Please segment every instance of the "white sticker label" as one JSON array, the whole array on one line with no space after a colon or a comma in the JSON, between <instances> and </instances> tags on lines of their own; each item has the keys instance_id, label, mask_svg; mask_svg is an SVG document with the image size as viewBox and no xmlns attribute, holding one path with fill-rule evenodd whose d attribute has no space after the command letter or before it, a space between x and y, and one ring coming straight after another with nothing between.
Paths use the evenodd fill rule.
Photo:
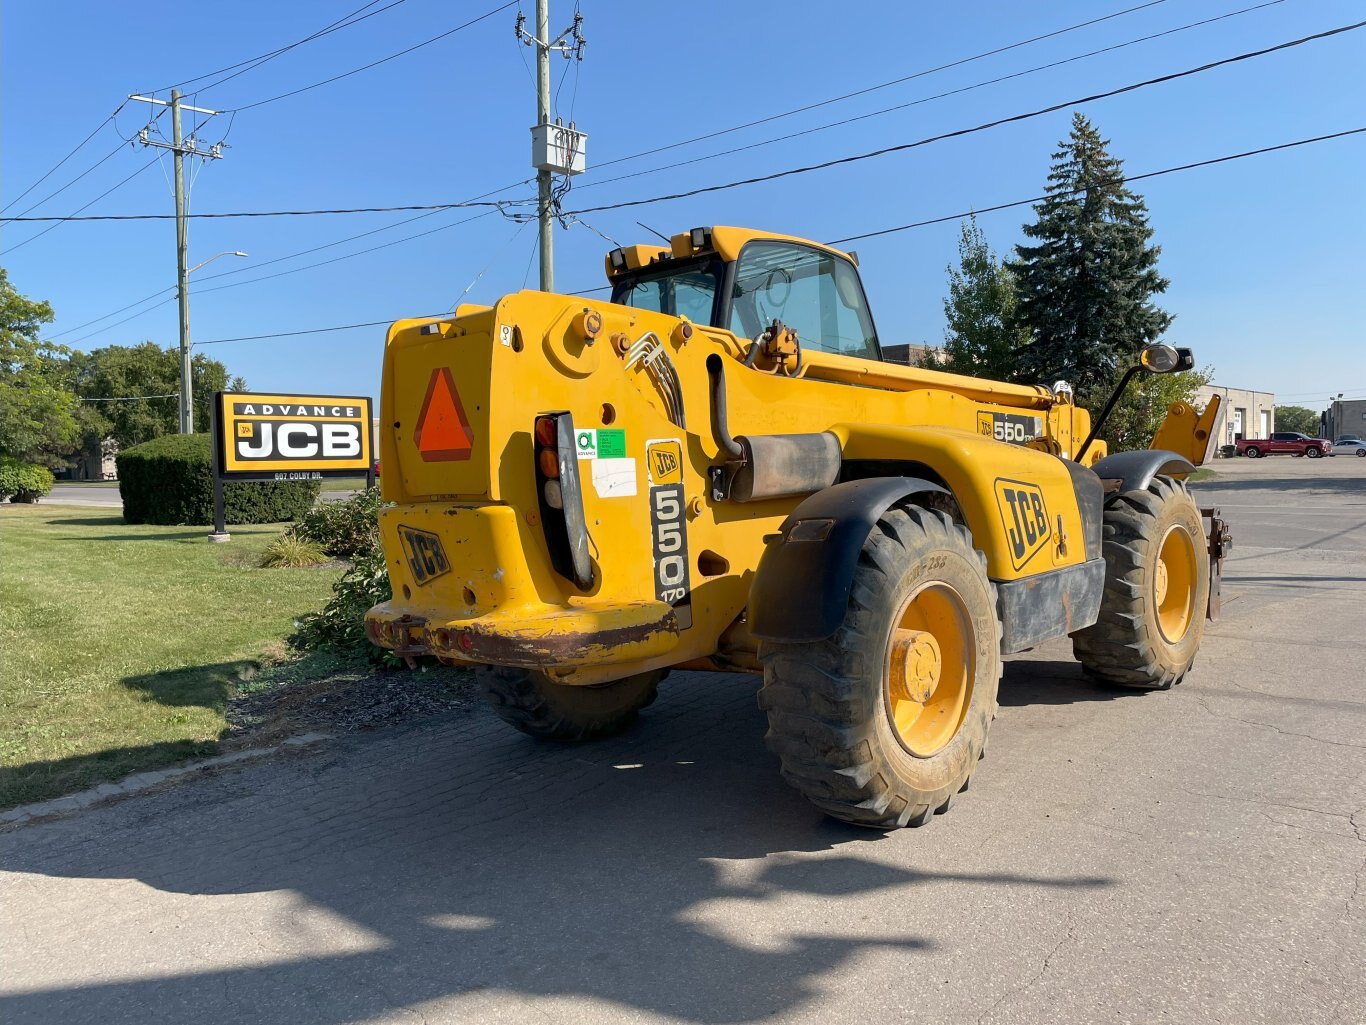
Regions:
<instances>
[{"instance_id":1,"label":"white sticker label","mask_svg":"<svg viewBox=\"0 0 1366 1025\"><path fill-rule=\"evenodd\" d=\"M597 430L593 429L583 429L575 431L575 446L578 459L596 459L598 446Z\"/></svg>"},{"instance_id":2,"label":"white sticker label","mask_svg":"<svg viewBox=\"0 0 1366 1025\"><path fill-rule=\"evenodd\" d=\"M513 338L513 328L509 325L500 325L500 341L503 346L511 346Z\"/></svg>"},{"instance_id":3,"label":"white sticker label","mask_svg":"<svg viewBox=\"0 0 1366 1025\"><path fill-rule=\"evenodd\" d=\"M596 491L600 498L631 497L637 495L637 477L636 462L635 458L595 458L592 462L591 478Z\"/></svg>"}]
</instances>

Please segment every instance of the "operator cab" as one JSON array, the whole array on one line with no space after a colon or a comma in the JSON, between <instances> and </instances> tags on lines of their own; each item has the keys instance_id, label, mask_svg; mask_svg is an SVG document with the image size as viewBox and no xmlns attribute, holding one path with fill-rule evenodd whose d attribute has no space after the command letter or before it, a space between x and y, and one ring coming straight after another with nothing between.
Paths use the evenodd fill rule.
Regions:
<instances>
[{"instance_id":1,"label":"operator cab","mask_svg":"<svg viewBox=\"0 0 1366 1025\"><path fill-rule=\"evenodd\" d=\"M719 225L673 236L669 247L636 245L610 251L606 261L613 303L659 312L727 330L742 338L755 339L777 319L796 333L804 349L880 361L882 357L875 328L853 255L797 238Z\"/></svg>"}]
</instances>

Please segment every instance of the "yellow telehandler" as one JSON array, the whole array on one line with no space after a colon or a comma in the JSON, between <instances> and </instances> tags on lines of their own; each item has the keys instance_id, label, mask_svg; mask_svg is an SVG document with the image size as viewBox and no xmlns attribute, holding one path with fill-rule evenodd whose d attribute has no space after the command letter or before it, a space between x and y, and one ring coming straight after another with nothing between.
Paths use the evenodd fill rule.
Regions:
<instances>
[{"instance_id":1,"label":"yellow telehandler","mask_svg":"<svg viewBox=\"0 0 1366 1025\"><path fill-rule=\"evenodd\" d=\"M1151 450L1106 455L1088 413L1074 404L1070 386L1002 383L884 362L854 255L790 236L719 225L677 234L668 245L619 247L606 256L610 302L523 290L488 306L461 306L449 318L399 321L388 330L381 399L382 537L394 597L366 614L367 636L395 653L473 667L496 712L515 727L541 739L581 740L622 730L652 699L670 668L763 673L760 701L785 779L833 817L874 827L920 826L963 791L986 745L1004 656L1065 635L1088 673L1116 685L1166 690L1191 668L1207 618L1217 616L1220 566L1231 536L1215 510L1199 511L1184 483L1208 450L1218 399L1202 412L1174 403ZM1192 367L1190 351L1152 344L1128 375Z\"/></svg>"}]
</instances>

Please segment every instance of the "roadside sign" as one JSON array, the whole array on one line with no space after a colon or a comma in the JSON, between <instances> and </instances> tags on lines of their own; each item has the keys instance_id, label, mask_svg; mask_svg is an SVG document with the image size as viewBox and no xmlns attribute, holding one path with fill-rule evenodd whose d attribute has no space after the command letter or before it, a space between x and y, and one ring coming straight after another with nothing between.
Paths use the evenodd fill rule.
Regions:
<instances>
[{"instance_id":1,"label":"roadside sign","mask_svg":"<svg viewBox=\"0 0 1366 1025\"><path fill-rule=\"evenodd\" d=\"M224 541L228 537L224 523L222 489L224 481L297 481L364 474L373 485L372 406L369 397L218 392L213 403L211 435L215 484L215 532L210 538Z\"/></svg>"}]
</instances>

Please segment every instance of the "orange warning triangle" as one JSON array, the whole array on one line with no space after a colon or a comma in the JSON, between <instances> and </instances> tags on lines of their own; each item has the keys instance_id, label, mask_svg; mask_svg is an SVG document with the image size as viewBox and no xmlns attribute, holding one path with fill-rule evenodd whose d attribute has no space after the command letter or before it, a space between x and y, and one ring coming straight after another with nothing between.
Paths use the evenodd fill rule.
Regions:
<instances>
[{"instance_id":1,"label":"orange warning triangle","mask_svg":"<svg viewBox=\"0 0 1366 1025\"><path fill-rule=\"evenodd\" d=\"M452 461L469 459L473 438L450 368L442 367L433 371L426 392L413 436L421 458L425 461Z\"/></svg>"}]
</instances>

